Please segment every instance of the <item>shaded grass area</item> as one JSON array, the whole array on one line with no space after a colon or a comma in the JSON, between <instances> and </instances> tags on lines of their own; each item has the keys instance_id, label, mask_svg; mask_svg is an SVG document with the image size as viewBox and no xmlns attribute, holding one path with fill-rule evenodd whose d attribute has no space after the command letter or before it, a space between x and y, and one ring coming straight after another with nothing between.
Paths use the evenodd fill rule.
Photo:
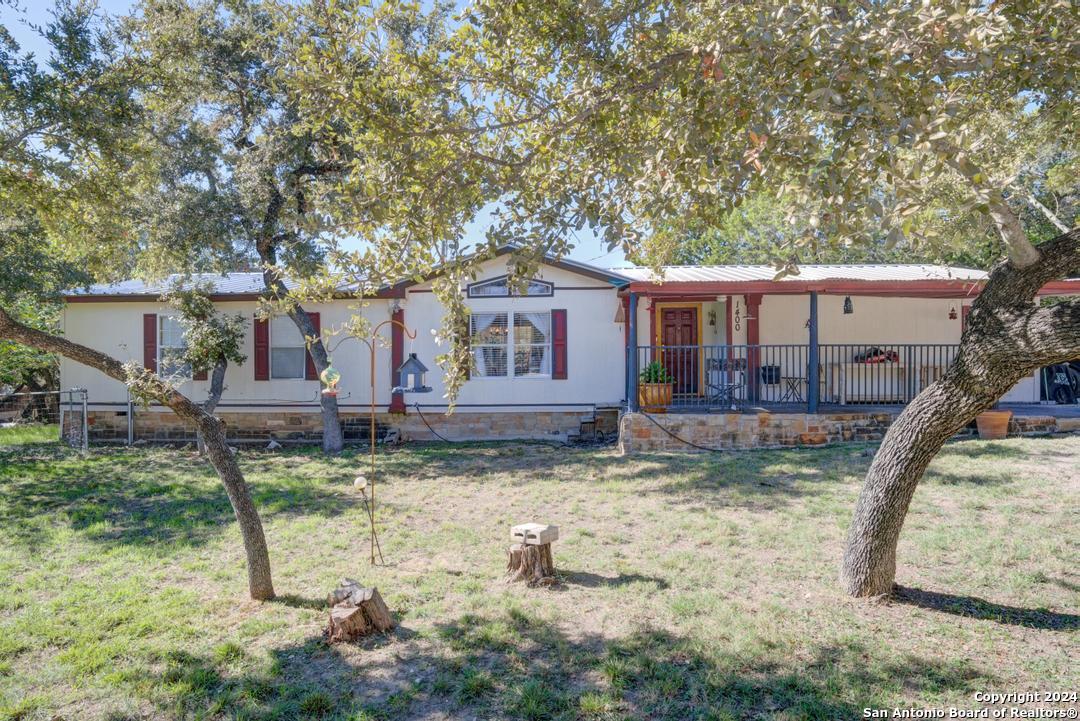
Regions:
<instances>
[{"instance_id":1,"label":"shaded grass area","mask_svg":"<svg viewBox=\"0 0 1080 721\"><path fill-rule=\"evenodd\" d=\"M60 427L56 424L9 424L0 426L0 447L33 444L43 444L56 442Z\"/></svg>"},{"instance_id":2,"label":"shaded grass area","mask_svg":"<svg viewBox=\"0 0 1080 721\"><path fill-rule=\"evenodd\" d=\"M397 719L420 718L618 719L857 718L865 707L973 705L974 691L1076 687L1077 575L1080 437L953 443L934 462L913 503L900 551L899 594L891 603L854 602L839 595L834 581L847 522L872 446L697 456L660 454L622 459L609 450L574 450L535 444L430 445L382 452L378 514L387 567L367 565L366 512L350 484L365 456L323 458L310 451L242 452L241 460L265 522L280 599L263 605L245 600L244 555L228 502L212 471L189 450L93 448L88 456L48 443L0 450L0 719ZM378 585L400 624L393 633L357 644L328 646L322 640L325 594L342 575ZM562 527L554 552L562 583L550 590L507 586L501 579L509 525L539 519Z\"/></svg>"}]
</instances>

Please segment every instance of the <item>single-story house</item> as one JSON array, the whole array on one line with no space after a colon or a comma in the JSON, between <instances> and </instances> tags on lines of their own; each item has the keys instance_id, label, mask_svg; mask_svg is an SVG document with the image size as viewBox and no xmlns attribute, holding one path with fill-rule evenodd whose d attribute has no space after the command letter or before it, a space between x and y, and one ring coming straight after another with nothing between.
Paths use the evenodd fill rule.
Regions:
<instances>
[{"instance_id":1,"label":"single-story house","mask_svg":"<svg viewBox=\"0 0 1080 721\"><path fill-rule=\"evenodd\" d=\"M901 405L944 371L959 342L966 314L987 276L982 270L921 265L802 266L799 273L778 279L768 266L668 267L659 276L645 268L603 269L568 260L548 259L521 293L508 286L506 247L461 290L471 311L473 369L449 415L442 376L433 359L442 352L432 331L441 325L442 309L428 280L386 288L359 310L373 325L393 317L417 334L414 341L394 323L383 327L384 344L377 347L375 400L379 426L415 439L562 438L597 428L613 433L621 412L638 410L642 399L652 410L705 415L802 414L805 428L823 411L848 414ZM255 318L262 287L261 273L234 273L196 278L213 284L212 298L223 313L239 313L253 322L244 340L245 364L229 366L218 412L235 440L314 440L320 435L319 396L322 389L299 332L287 317ZM172 359L183 344L182 330L160 297L167 286L132 281L71 292L62 318L67 338L178 378L181 390L196 400L206 397L208 379L194 377ZM124 384L64 358L61 365L62 386L87 388L92 438L118 440L130 437L175 440L193 435L165 407L133 408ZM358 340L335 334L325 338L334 365L342 374L338 399L348 438L365 435L370 397L368 348ZM413 352L428 368L429 394L393 394L399 364ZM355 298L304 306L323 330L341 326L354 311ZM1038 374L1031 375L1004 397L1004 402L1037 403L1042 399ZM651 367L667 375L669 398L645 397L639 379ZM1047 285L1045 294L1080 294L1080 280Z\"/></svg>"}]
</instances>

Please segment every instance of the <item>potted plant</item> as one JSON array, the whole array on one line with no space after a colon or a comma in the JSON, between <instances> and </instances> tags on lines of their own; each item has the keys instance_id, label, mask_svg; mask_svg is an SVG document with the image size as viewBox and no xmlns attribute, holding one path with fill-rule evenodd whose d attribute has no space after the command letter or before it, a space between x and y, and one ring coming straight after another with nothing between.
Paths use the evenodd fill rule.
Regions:
<instances>
[{"instance_id":1,"label":"potted plant","mask_svg":"<svg viewBox=\"0 0 1080 721\"><path fill-rule=\"evenodd\" d=\"M996 408L982 412L977 416L976 421L979 437L985 439L1002 439L1006 438L1010 421L1012 416L1012 411L1008 410L1002 410Z\"/></svg>"},{"instance_id":2,"label":"potted plant","mask_svg":"<svg viewBox=\"0 0 1080 721\"><path fill-rule=\"evenodd\" d=\"M643 368L639 375L639 383L638 398L641 409L648 412L659 413L666 412L667 407L671 405L673 393L673 377L659 361L653 361Z\"/></svg>"}]
</instances>

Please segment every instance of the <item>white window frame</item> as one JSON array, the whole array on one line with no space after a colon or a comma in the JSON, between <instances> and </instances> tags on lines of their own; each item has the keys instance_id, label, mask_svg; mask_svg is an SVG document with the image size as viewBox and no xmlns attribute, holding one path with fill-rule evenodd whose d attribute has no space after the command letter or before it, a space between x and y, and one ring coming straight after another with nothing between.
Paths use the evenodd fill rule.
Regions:
<instances>
[{"instance_id":1,"label":"white window frame","mask_svg":"<svg viewBox=\"0 0 1080 721\"><path fill-rule=\"evenodd\" d=\"M300 346L288 345L284 345L276 346L274 340L273 321L278 318L282 318L286 319L296 327L291 318L287 316L272 316L268 322L268 352L269 376L270 380L288 381L297 380L306 380L307 356L307 345L302 333L297 329L302 341ZM300 348L304 351L303 356L303 361L300 366L300 374L297 376L279 376L275 375L273 357L275 348L286 349L293 349Z\"/></svg>"},{"instance_id":2,"label":"white window frame","mask_svg":"<svg viewBox=\"0 0 1080 721\"><path fill-rule=\"evenodd\" d=\"M473 344L472 339L475 335L473 328L473 316L482 314L491 315L505 314L507 318L506 355L506 375L486 375L472 374L471 379L490 381L521 380L549 380L552 376L553 353L551 309L542 309L534 311L515 311L498 309L492 310L474 311L470 319L470 350L473 355L478 349L484 347L500 347L493 344ZM518 375L516 371L515 351L517 346L515 323L517 313L525 314L532 313L544 313L548 315L549 325L546 343L540 344L532 343L527 345L531 347L542 346L547 348L548 368L548 373L530 373Z\"/></svg>"},{"instance_id":3,"label":"white window frame","mask_svg":"<svg viewBox=\"0 0 1080 721\"><path fill-rule=\"evenodd\" d=\"M504 275L486 279L472 283L467 286L467 297L476 299L516 297L552 297L554 293L554 283L534 278L527 281L525 285L525 292L511 292L509 281L509 276ZM497 283L504 283L505 292L499 293L485 293L479 292L481 288L492 285ZM529 292L535 285L544 292Z\"/></svg>"},{"instance_id":4,"label":"white window frame","mask_svg":"<svg viewBox=\"0 0 1080 721\"><path fill-rule=\"evenodd\" d=\"M181 373L165 374L164 349L187 349L186 341L183 336L184 329L179 317L160 313L157 318L156 363L159 375L164 378L168 377L186 380L191 380L193 376L193 371L189 363L182 364L186 367ZM166 321L175 322L180 329L180 338L184 345L167 345L163 342L164 328Z\"/></svg>"}]
</instances>

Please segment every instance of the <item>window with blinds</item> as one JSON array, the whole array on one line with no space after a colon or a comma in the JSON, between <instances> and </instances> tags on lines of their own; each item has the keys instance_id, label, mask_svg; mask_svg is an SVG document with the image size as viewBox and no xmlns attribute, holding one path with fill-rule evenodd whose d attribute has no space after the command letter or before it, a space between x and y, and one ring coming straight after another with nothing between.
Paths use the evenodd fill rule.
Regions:
<instances>
[{"instance_id":1,"label":"window with blinds","mask_svg":"<svg viewBox=\"0 0 1080 721\"><path fill-rule=\"evenodd\" d=\"M470 345L473 354L477 377L508 377L508 348L509 338L508 313L472 313L471 318L471 336Z\"/></svg>"},{"instance_id":2,"label":"window with blinds","mask_svg":"<svg viewBox=\"0 0 1080 721\"><path fill-rule=\"evenodd\" d=\"M158 319L159 325L157 366L159 375L165 378L190 378L192 374L191 366L185 359L187 344L184 338L184 325L175 317L161 315Z\"/></svg>"},{"instance_id":3,"label":"window with blinds","mask_svg":"<svg viewBox=\"0 0 1080 721\"><path fill-rule=\"evenodd\" d=\"M306 344L303 336L290 317L284 315L271 317L270 326L270 374L272 379L301 379L305 378L306 352Z\"/></svg>"},{"instance_id":4,"label":"window with blinds","mask_svg":"<svg viewBox=\"0 0 1080 721\"><path fill-rule=\"evenodd\" d=\"M537 312L516 312L472 313L471 318L471 346L476 370L476 377L494 378L515 377L542 377L551 375L551 315L549 311Z\"/></svg>"},{"instance_id":5,"label":"window with blinds","mask_svg":"<svg viewBox=\"0 0 1080 721\"><path fill-rule=\"evenodd\" d=\"M550 335L551 319L550 312L514 312L514 375L519 377L528 376L550 376Z\"/></svg>"}]
</instances>

